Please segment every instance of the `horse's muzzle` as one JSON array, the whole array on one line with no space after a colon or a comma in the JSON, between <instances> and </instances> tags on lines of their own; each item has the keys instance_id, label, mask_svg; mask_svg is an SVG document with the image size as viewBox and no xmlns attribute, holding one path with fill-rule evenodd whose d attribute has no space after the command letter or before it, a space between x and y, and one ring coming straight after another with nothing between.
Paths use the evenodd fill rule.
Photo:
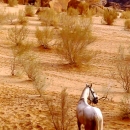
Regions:
<instances>
[{"instance_id":1,"label":"horse's muzzle","mask_svg":"<svg viewBox=\"0 0 130 130\"><path fill-rule=\"evenodd\" d=\"M98 97L96 97L95 99L94 97L93 103L96 104L98 103Z\"/></svg>"}]
</instances>

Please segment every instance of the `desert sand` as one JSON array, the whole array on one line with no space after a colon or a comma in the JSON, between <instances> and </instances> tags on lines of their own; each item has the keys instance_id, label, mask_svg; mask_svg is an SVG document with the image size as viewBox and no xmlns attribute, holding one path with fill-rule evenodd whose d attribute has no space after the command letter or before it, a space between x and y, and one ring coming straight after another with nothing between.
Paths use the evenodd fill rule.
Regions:
<instances>
[{"instance_id":1,"label":"desert sand","mask_svg":"<svg viewBox=\"0 0 130 130\"><path fill-rule=\"evenodd\" d=\"M79 70L71 68L67 68L63 65L61 65L62 61L60 57L53 51L45 51L34 49L33 51L38 54L42 62L42 71L45 76L46 80L49 84L46 89L46 94L53 97L59 95L59 94L63 88L67 88L67 91L69 95L72 106L72 114L76 115L75 112L76 106L83 89L87 83L92 83L93 88L100 98L104 95L104 91L107 87L111 87L111 90L108 96L109 100L99 100L99 103L95 106L100 108L103 114L104 122L104 130L130 130L130 120L122 120L120 116L120 102L124 94L125 94L123 89L119 83L110 76L115 72L115 63L118 52L119 47L122 46L125 48L126 53L128 52L127 48L130 47L130 32L124 29L124 19L117 18L112 26L105 25L101 23L103 17L99 16L94 16L93 18L92 31L97 40L90 45L88 49L100 52L96 56L91 62L90 67L92 69ZM38 93L35 88L32 81L30 81L26 75L21 75L11 76L11 66L13 58L12 51L10 45L7 40L7 29L14 25L1 25L0 28L0 91L0 130L53 130L52 125L48 122L46 113L47 109L44 103L43 99L38 96ZM41 26L40 22L37 17L37 14L33 17L29 18L29 22L27 26L30 30L29 38L36 42L34 31L36 26ZM23 4L15 7L8 7L5 3L4 5L6 9L12 12L17 12L20 8L24 8ZM76 119L75 115L73 119L73 130L77 130ZM4 4L0 4L0 8L2 8Z\"/></svg>"}]
</instances>

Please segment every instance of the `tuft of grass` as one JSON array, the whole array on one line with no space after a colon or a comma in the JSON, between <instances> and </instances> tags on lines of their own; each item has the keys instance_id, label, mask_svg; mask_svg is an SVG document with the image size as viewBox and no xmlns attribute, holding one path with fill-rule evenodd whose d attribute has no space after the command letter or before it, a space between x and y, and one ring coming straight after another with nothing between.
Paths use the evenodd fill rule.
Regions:
<instances>
[{"instance_id":1,"label":"tuft of grass","mask_svg":"<svg viewBox=\"0 0 130 130\"><path fill-rule=\"evenodd\" d=\"M49 27L46 27L42 29L36 28L36 30L35 35L38 41L38 42L40 45L41 46L45 49L49 49L50 48L49 43L49 42L53 40L53 29Z\"/></svg>"},{"instance_id":2,"label":"tuft of grass","mask_svg":"<svg viewBox=\"0 0 130 130\"><path fill-rule=\"evenodd\" d=\"M10 7L14 7L14 6L18 5L18 0L8 0L8 3Z\"/></svg>"},{"instance_id":3,"label":"tuft of grass","mask_svg":"<svg viewBox=\"0 0 130 130\"><path fill-rule=\"evenodd\" d=\"M117 17L118 15L116 10L112 9L105 9L103 15L103 19L107 25L112 25Z\"/></svg>"},{"instance_id":4,"label":"tuft of grass","mask_svg":"<svg viewBox=\"0 0 130 130\"><path fill-rule=\"evenodd\" d=\"M130 19L126 19L124 25L126 29L130 29Z\"/></svg>"}]
</instances>

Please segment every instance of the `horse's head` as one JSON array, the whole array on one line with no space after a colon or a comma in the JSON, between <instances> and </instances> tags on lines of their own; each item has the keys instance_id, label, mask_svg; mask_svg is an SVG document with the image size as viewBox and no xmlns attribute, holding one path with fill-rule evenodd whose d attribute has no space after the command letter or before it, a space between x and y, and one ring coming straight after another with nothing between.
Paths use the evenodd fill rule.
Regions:
<instances>
[{"instance_id":1,"label":"horse's head","mask_svg":"<svg viewBox=\"0 0 130 130\"><path fill-rule=\"evenodd\" d=\"M90 85L85 84L87 85L85 86L89 88L89 94L88 99L95 104L99 103L98 102L98 97L94 91L92 87L92 84Z\"/></svg>"}]
</instances>

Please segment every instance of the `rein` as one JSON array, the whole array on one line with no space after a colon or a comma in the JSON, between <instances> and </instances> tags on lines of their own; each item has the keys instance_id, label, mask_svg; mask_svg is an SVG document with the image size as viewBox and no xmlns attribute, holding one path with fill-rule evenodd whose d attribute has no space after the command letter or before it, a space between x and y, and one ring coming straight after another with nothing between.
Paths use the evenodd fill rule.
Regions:
<instances>
[{"instance_id":1,"label":"rein","mask_svg":"<svg viewBox=\"0 0 130 130\"><path fill-rule=\"evenodd\" d=\"M94 93L91 89L91 87L89 87L89 91L90 89L89 96L90 97L90 93L90 91L94 99L92 102L90 98L89 98L87 98L90 102L90 104L98 99L97 98L97 97L94 96Z\"/></svg>"},{"instance_id":2,"label":"rein","mask_svg":"<svg viewBox=\"0 0 130 130\"><path fill-rule=\"evenodd\" d=\"M91 92L91 93L95 100L94 94L91 89L91 87L89 87L89 89ZM89 97L88 100L90 100L91 101ZM90 91L89 94L90 96Z\"/></svg>"}]
</instances>

